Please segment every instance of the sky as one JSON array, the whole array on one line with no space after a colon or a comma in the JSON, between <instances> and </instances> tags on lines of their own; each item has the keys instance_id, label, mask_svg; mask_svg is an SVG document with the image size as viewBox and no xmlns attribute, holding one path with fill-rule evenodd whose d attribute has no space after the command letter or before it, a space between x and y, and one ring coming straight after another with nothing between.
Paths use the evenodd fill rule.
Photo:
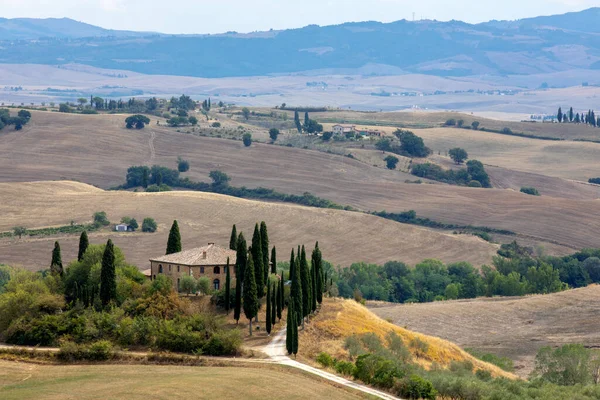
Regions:
<instances>
[{"instance_id":1,"label":"sky","mask_svg":"<svg viewBox=\"0 0 600 400\"><path fill-rule=\"evenodd\" d=\"M156 0L0 0L1 17L7 18L28 17L32 18L65 17L111 29L173 33L220 33L228 31L246 32L303 27L310 24L329 25L352 21L373 20L387 22L403 19L422 18L442 20L454 19L474 23L495 19L508 20L577 11L600 5L600 0L377 0L304 0L300 2L285 0L181 0L174 1Z\"/></svg>"}]
</instances>

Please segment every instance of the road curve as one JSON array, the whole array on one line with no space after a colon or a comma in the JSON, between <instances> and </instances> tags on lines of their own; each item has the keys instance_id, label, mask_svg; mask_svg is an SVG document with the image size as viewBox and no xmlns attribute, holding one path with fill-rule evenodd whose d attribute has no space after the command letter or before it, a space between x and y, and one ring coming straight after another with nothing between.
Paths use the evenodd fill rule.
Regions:
<instances>
[{"instance_id":1,"label":"road curve","mask_svg":"<svg viewBox=\"0 0 600 400\"><path fill-rule=\"evenodd\" d=\"M273 339L263 350L270 358L278 364L284 365L299 369L313 374L336 383L386 400L402 400L392 395L346 379L328 372L312 367L289 358L285 347L286 335L285 327L275 335Z\"/></svg>"}]
</instances>

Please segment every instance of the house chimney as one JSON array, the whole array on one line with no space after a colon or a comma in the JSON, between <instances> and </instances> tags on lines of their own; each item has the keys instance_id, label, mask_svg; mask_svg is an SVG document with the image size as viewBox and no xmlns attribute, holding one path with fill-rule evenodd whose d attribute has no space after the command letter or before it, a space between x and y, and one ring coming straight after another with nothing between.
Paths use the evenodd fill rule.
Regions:
<instances>
[{"instance_id":1,"label":"house chimney","mask_svg":"<svg viewBox=\"0 0 600 400\"><path fill-rule=\"evenodd\" d=\"M216 243L212 242L209 242L208 245L210 246L212 246Z\"/></svg>"}]
</instances>

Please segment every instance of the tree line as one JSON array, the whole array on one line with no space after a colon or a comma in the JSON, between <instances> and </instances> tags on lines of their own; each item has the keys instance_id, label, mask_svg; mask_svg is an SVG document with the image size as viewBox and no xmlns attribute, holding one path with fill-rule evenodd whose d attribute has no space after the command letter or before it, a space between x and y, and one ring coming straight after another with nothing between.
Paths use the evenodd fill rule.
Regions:
<instances>
[{"instance_id":1,"label":"tree line","mask_svg":"<svg viewBox=\"0 0 600 400\"><path fill-rule=\"evenodd\" d=\"M17 116L11 117L9 109L0 109L0 130L7 126L13 126L16 131L20 130L30 121L31 117L31 113L26 110L18 110Z\"/></svg>"},{"instance_id":2,"label":"tree line","mask_svg":"<svg viewBox=\"0 0 600 400\"><path fill-rule=\"evenodd\" d=\"M557 119L559 123L571 123L584 124L595 127L600 127L600 116L596 117L595 111L590 109L586 112L574 112L573 106L572 108L571 106L567 112L563 112L562 107L559 107L557 114Z\"/></svg>"}]
</instances>

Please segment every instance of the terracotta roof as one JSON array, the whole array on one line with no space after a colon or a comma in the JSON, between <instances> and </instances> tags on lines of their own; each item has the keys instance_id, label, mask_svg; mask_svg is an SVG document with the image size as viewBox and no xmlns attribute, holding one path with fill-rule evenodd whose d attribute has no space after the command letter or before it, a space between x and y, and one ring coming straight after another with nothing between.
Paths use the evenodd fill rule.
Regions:
<instances>
[{"instance_id":1,"label":"terracotta roof","mask_svg":"<svg viewBox=\"0 0 600 400\"><path fill-rule=\"evenodd\" d=\"M171 264L176 264L190 266L202 266L225 265L227 264L227 258L229 257L230 265L234 265L236 261L236 252L227 248L221 247L211 243L208 245L203 247L187 250L181 252L163 256L158 258L150 259L150 261Z\"/></svg>"}]
</instances>

